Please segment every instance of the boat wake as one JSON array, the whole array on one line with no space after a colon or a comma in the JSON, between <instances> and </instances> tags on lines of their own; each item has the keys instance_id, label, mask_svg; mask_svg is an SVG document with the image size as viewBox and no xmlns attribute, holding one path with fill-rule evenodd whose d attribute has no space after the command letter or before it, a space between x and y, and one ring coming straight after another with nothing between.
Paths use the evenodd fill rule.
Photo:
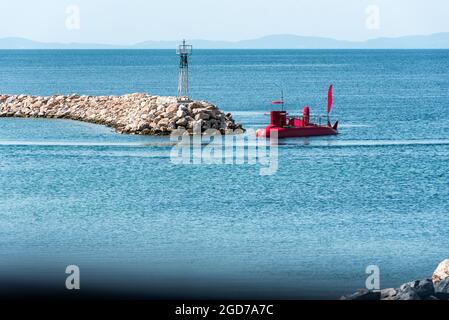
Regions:
<instances>
[{"instance_id":1,"label":"boat wake","mask_svg":"<svg viewBox=\"0 0 449 320\"><path fill-rule=\"evenodd\" d=\"M449 139L430 139L408 140L349 140L306 138L296 138L294 139L283 139L278 142L277 147L365 147L410 146L416 146L449 145ZM169 148L178 144L175 142L165 141L151 143L147 142L98 142L42 141L7 141L0 141L0 146L26 146L49 147L106 147L129 148ZM241 136L234 142L233 147L239 147L258 146L261 144L255 139L245 139L245 136ZM223 143L221 140L216 141L207 139L201 143L202 146L213 145L217 146ZM267 141L268 145L274 145Z\"/></svg>"},{"instance_id":2,"label":"boat wake","mask_svg":"<svg viewBox=\"0 0 449 320\"><path fill-rule=\"evenodd\" d=\"M320 140L312 140L305 138L300 140L294 141L290 141L286 140L281 142L279 145L292 146L301 146L299 145L310 147L372 147L395 146L417 146L422 145L426 146L439 145L449 145L449 139L432 139L410 140Z\"/></svg>"},{"instance_id":3,"label":"boat wake","mask_svg":"<svg viewBox=\"0 0 449 320\"><path fill-rule=\"evenodd\" d=\"M0 141L0 146L35 146L50 147L54 146L65 147L170 147L176 144L168 141L166 142L151 143L145 142L84 142L52 141Z\"/></svg>"}]
</instances>

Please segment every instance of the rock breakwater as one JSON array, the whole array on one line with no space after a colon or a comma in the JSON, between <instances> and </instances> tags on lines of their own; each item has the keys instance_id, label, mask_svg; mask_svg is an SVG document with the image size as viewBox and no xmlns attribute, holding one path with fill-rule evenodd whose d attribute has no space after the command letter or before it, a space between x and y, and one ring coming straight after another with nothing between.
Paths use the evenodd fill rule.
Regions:
<instances>
[{"instance_id":1,"label":"rock breakwater","mask_svg":"<svg viewBox=\"0 0 449 320\"><path fill-rule=\"evenodd\" d=\"M243 129L241 125L235 122L230 113L226 114L214 105L204 101L195 101L188 103L178 103L177 98L173 97L152 96L147 94L136 93L120 96L87 96L75 94L69 95L40 96L22 95L0 95L0 117L49 118L69 119L100 124L112 127L120 133L150 135L168 135L176 129L185 129L190 133L214 129L219 130L223 134L233 133L237 129Z\"/></svg>"}]
</instances>

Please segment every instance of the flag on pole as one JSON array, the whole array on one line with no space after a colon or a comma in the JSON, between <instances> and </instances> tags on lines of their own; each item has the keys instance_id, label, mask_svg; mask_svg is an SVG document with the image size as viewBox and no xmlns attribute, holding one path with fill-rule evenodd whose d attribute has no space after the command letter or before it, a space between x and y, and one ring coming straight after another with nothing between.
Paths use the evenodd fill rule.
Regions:
<instances>
[{"instance_id":1,"label":"flag on pole","mask_svg":"<svg viewBox=\"0 0 449 320\"><path fill-rule=\"evenodd\" d=\"M330 85L328 93L328 113L330 113L332 109L333 99L333 85Z\"/></svg>"}]
</instances>

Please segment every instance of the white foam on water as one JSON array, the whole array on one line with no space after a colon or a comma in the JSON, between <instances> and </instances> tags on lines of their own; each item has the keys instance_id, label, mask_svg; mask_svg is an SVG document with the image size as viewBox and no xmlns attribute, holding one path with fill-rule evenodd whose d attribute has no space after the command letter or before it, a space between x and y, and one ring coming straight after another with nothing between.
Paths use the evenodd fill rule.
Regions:
<instances>
[{"instance_id":1,"label":"white foam on water","mask_svg":"<svg viewBox=\"0 0 449 320\"><path fill-rule=\"evenodd\" d=\"M270 113L266 111L230 111L230 113L234 116L262 116L267 115Z\"/></svg>"},{"instance_id":2,"label":"white foam on water","mask_svg":"<svg viewBox=\"0 0 449 320\"><path fill-rule=\"evenodd\" d=\"M263 67L264 68L280 68L285 67L283 68L289 67L287 68L302 67L317 67L321 68L330 67L337 67L346 66L349 64L336 64L338 63L328 64L320 63L316 64L310 63L312 64L305 64L297 63L299 64L291 63L274 63L272 64L246 64L232 65L227 67L230 68L232 67L237 68L243 68L247 67L254 68L254 67L259 68Z\"/></svg>"},{"instance_id":3,"label":"white foam on water","mask_svg":"<svg viewBox=\"0 0 449 320\"><path fill-rule=\"evenodd\" d=\"M131 152L129 151L109 151L97 153L95 153L95 157L115 157L119 158L123 157L132 158L170 158L170 154L169 152L161 151L138 151L132 150ZM83 154L80 155L91 156L91 154L87 153ZM75 154L79 156L79 153Z\"/></svg>"},{"instance_id":4,"label":"white foam on water","mask_svg":"<svg viewBox=\"0 0 449 320\"><path fill-rule=\"evenodd\" d=\"M339 128L370 128L375 126L364 124L339 124Z\"/></svg>"},{"instance_id":5,"label":"white foam on water","mask_svg":"<svg viewBox=\"0 0 449 320\"><path fill-rule=\"evenodd\" d=\"M433 139L411 140L329 140L325 141L321 140L310 140L306 138L302 138L297 144L291 141L280 142L281 145L302 145L310 147L366 147L379 146L377 147L386 146L398 146L431 145L449 145L449 139Z\"/></svg>"},{"instance_id":6,"label":"white foam on water","mask_svg":"<svg viewBox=\"0 0 449 320\"><path fill-rule=\"evenodd\" d=\"M175 144L170 142L164 143L132 142L82 142L52 141L13 141L9 140L3 141L0 140L0 146L63 146L86 147L169 147Z\"/></svg>"},{"instance_id":7,"label":"white foam on water","mask_svg":"<svg viewBox=\"0 0 449 320\"><path fill-rule=\"evenodd\" d=\"M318 136L311 138L298 138L280 139L278 145L279 147L286 146L321 147L346 147L396 146L431 145L449 145L449 139L428 139L406 140L339 140L335 137L331 139L322 140ZM87 142L47 141L0 141L0 146L36 146L49 147L53 146L82 147L134 147L138 148L153 147L159 147L163 148L177 146L178 143L169 141L165 142L152 143L144 142ZM260 142L250 137L241 136L233 141L233 147L261 146ZM203 146L209 145L212 146L217 146L221 144L221 141L210 141L205 137L201 144ZM266 146L271 145L268 140ZM182 142L178 145L182 146Z\"/></svg>"}]
</instances>

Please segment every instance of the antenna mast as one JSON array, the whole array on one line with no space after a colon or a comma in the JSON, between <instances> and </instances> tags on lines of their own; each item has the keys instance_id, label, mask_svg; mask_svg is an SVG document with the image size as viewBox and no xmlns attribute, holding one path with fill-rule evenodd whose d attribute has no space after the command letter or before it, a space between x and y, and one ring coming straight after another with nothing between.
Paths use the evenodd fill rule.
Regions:
<instances>
[{"instance_id":1,"label":"antenna mast","mask_svg":"<svg viewBox=\"0 0 449 320\"><path fill-rule=\"evenodd\" d=\"M182 45L178 45L177 54L180 58L179 72L178 89L178 102L186 102L190 101L189 94L189 77L188 73L189 69L188 62L188 57L192 55L192 45L187 45L184 39Z\"/></svg>"}]
</instances>

